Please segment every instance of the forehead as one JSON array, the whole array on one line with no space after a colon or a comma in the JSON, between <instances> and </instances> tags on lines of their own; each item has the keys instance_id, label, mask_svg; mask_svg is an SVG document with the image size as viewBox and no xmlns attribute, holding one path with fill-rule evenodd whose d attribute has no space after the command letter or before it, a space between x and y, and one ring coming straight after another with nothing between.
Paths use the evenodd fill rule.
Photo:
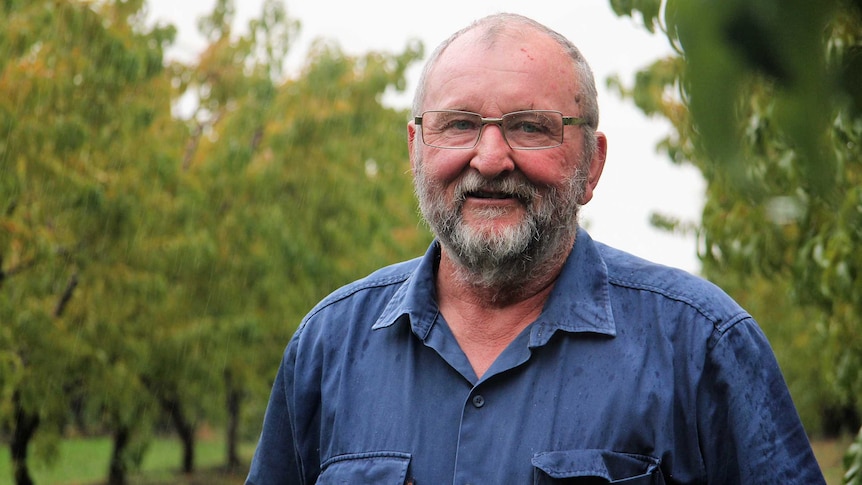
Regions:
<instances>
[{"instance_id":1,"label":"forehead","mask_svg":"<svg viewBox=\"0 0 862 485\"><path fill-rule=\"evenodd\" d=\"M552 109L571 113L576 106L577 85L574 62L559 43L544 33L531 28L521 29L507 28L491 33L482 28L476 28L455 39L441 55L426 79L425 109L466 109L488 115L522 109Z\"/></svg>"}]
</instances>

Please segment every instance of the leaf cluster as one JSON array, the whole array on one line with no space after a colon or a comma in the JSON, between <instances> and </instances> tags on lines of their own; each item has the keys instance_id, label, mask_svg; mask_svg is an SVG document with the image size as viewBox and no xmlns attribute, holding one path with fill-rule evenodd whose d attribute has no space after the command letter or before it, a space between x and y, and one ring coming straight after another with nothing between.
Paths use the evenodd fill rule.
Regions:
<instances>
[{"instance_id":1,"label":"leaf cluster","mask_svg":"<svg viewBox=\"0 0 862 485\"><path fill-rule=\"evenodd\" d=\"M611 2L622 16L640 13L648 30L662 30L676 54L647 66L638 73L633 87L627 89L618 78L610 82L647 114L668 119L674 129L660 145L673 162L694 164L702 173L707 185L703 215L695 230L705 275L734 289L739 296L752 291L758 281L773 281L773 289L760 286L757 295L767 300L772 293L784 292L800 314L812 315L809 325L820 332L815 345L834 360L823 368L819 380L835 385L829 395L860 409L862 353L858 315L862 314L862 258L857 248L862 244L862 159L859 155L862 132L862 6L858 1L832 0L821 2L763 0L714 2L694 0L641 1L637 2ZM759 319L775 341L788 332L775 312L765 309ZM673 221L672 216L656 217L656 221Z\"/></svg>"}]
</instances>

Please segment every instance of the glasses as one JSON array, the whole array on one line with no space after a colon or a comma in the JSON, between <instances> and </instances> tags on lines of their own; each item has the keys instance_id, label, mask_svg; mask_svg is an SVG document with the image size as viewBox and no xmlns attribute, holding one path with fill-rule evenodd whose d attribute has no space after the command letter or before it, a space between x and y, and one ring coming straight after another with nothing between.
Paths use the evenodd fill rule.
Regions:
<instances>
[{"instance_id":1,"label":"glasses","mask_svg":"<svg viewBox=\"0 0 862 485\"><path fill-rule=\"evenodd\" d=\"M587 120L583 118L564 116L560 112L551 110L527 110L508 113L499 118L485 118L476 113L453 110L434 110L424 112L421 116L415 117L415 124L422 127L421 136L423 143L431 147L451 149L471 149L477 145L485 126L491 124L499 126L506 142L513 150L534 150L558 147L563 143L564 127L586 124Z\"/></svg>"}]
</instances>

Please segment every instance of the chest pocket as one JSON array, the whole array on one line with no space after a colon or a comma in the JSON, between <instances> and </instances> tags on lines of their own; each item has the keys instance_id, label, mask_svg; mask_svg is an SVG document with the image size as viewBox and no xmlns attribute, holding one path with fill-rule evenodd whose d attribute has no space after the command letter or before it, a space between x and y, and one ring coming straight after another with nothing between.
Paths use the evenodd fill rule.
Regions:
<instances>
[{"instance_id":1,"label":"chest pocket","mask_svg":"<svg viewBox=\"0 0 862 485\"><path fill-rule=\"evenodd\" d=\"M406 481L411 455L407 453L382 451L341 455L333 457L325 461L321 466L322 471L316 483L320 485L404 485Z\"/></svg>"},{"instance_id":2,"label":"chest pocket","mask_svg":"<svg viewBox=\"0 0 862 485\"><path fill-rule=\"evenodd\" d=\"M534 470L534 485L568 484L577 485L621 484L632 485L666 485L659 467L660 461L656 458L649 456L621 453L602 450L569 450L538 453L532 459Z\"/></svg>"}]
</instances>

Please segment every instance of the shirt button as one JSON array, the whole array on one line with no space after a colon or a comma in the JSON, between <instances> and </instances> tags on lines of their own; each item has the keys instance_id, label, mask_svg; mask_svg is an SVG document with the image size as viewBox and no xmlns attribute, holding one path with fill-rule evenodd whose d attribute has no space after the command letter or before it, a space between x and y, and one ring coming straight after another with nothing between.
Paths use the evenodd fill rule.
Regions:
<instances>
[{"instance_id":1,"label":"shirt button","mask_svg":"<svg viewBox=\"0 0 862 485\"><path fill-rule=\"evenodd\" d=\"M476 408L480 408L484 406L485 402L485 398L481 395L477 395L472 398L472 402L473 404Z\"/></svg>"}]
</instances>

